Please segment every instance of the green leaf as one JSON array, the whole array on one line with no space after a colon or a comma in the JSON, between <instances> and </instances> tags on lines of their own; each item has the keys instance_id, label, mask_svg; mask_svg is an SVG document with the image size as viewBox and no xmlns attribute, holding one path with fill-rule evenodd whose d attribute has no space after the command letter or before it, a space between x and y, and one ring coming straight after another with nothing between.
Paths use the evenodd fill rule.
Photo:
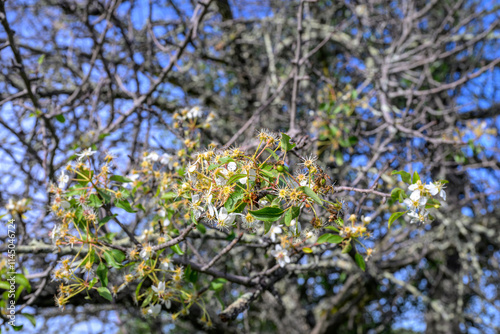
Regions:
<instances>
[{"instance_id":1,"label":"green leaf","mask_svg":"<svg viewBox=\"0 0 500 334\"><path fill-rule=\"evenodd\" d=\"M272 226L272 222L264 222L264 234L267 234Z\"/></svg>"},{"instance_id":2,"label":"green leaf","mask_svg":"<svg viewBox=\"0 0 500 334\"><path fill-rule=\"evenodd\" d=\"M281 145L281 150L285 151L286 152L291 150L297 145L295 144L291 144L290 141L290 137L287 135L283 133L282 134L280 143Z\"/></svg>"},{"instance_id":3,"label":"green leaf","mask_svg":"<svg viewBox=\"0 0 500 334\"><path fill-rule=\"evenodd\" d=\"M234 162L234 160L230 157L224 157L220 159L219 158L219 163L224 164L226 164L230 162Z\"/></svg>"},{"instance_id":4,"label":"green leaf","mask_svg":"<svg viewBox=\"0 0 500 334\"><path fill-rule=\"evenodd\" d=\"M273 156L274 159L278 161L279 160L280 160L276 153L272 150L268 148L266 148L265 151L266 151L272 156Z\"/></svg>"},{"instance_id":5,"label":"green leaf","mask_svg":"<svg viewBox=\"0 0 500 334\"><path fill-rule=\"evenodd\" d=\"M211 164L210 166L209 164L208 171L214 170L223 164Z\"/></svg>"},{"instance_id":6,"label":"green leaf","mask_svg":"<svg viewBox=\"0 0 500 334\"><path fill-rule=\"evenodd\" d=\"M316 243L319 244L327 242L329 237L330 237L331 234L327 233L326 233L322 235L317 239Z\"/></svg>"},{"instance_id":7,"label":"green leaf","mask_svg":"<svg viewBox=\"0 0 500 334\"><path fill-rule=\"evenodd\" d=\"M362 255L358 253L356 253L355 256L355 261L358 266L361 270L365 271L366 267L366 265L364 259Z\"/></svg>"},{"instance_id":8,"label":"green leaf","mask_svg":"<svg viewBox=\"0 0 500 334\"><path fill-rule=\"evenodd\" d=\"M124 261L126 257L124 253L122 251L115 249L111 249L110 251L114 258L118 263L120 263Z\"/></svg>"},{"instance_id":9,"label":"green leaf","mask_svg":"<svg viewBox=\"0 0 500 334\"><path fill-rule=\"evenodd\" d=\"M300 208L295 206L291 207L292 208L287 209L285 214L284 221L286 226L290 226L291 221L299 216L300 212Z\"/></svg>"},{"instance_id":10,"label":"green leaf","mask_svg":"<svg viewBox=\"0 0 500 334\"><path fill-rule=\"evenodd\" d=\"M0 281L0 289L9 290L10 288L10 284L6 281Z\"/></svg>"},{"instance_id":11,"label":"green leaf","mask_svg":"<svg viewBox=\"0 0 500 334\"><path fill-rule=\"evenodd\" d=\"M106 250L103 254L104 257L107 263L111 266L118 269L122 267L121 264L116 261L112 253L108 250Z\"/></svg>"},{"instance_id":12,"label":"green leaf","mask_svg":"<svg viewBox=\"0 0 500 334\"><path fill-rule=\"evenodd\" d=\"M210 284L210 290L217 291L218 291L222 290L223 286L227 281L226 279L222 278L215 278Z\"/></svg>"},{"instance_id":13,"label":"green leaf","mask_svg":"<svg viewBox=\"0 0 500 334\"><path fill-rule=\"evenodd\" d=\"M177 197L176 193L172 192L169 192L162 194L161 199L166 200L167 200Z\"/></svg>"},{"instance_id":14,"label":"green leaf","mask_svg":"<svg viewBox=\"0 0 500 334\"><path fill-rule=\"evenodd\" d=\"M189 265L188 265L185 270L184 273L187 281L193 283L194 285L198 279L198 271L192 270L191 266Z\"/></svg>"},{"instance_id":15,"label":"green leaf","mask_svg":"<svg viewBox=\"0 0 500 334\"><path fill-rule=\"evenodd\" d=\"M342 255L343 254L349 253L352 249L352 245L350 241L344 246L344 247L342 251Z\"/></svg>"},{"instance_id":16,"label":"green leaf","mask_svg":"<svg viewBox=\"0 0 500 334\"><path fill-rule=\"evenodd\" d=\"M205 234L206 232L206 228L202 223L198 223L196 227L196 229L200 231L200 233Z\"/></svg>"},{"instance_id":17,"label":"green leaf","mask_svg":"<svg viewBox=\"0 0 500 334\"><path fill-rule=\"evenodd\" d=\"M249 209L249 213L255 218L262 221L268 222L272 222L276 221L280 219L284 211L279 208L271 207L266 207L264 208L259 210L251 211Z\"/></svg>"},{"instance_id":18,"label":"green leaf","mask_svg":"<svg viewBox=\"0 0 500 334\"><path fill-rule=\"evenodd\" d=\"M417 171L415 171L413 175L413 183L417 183L416 182L421 180Z\"/></svg>"},{"instance_id":19,"label":"green leaf","mask_svg":"<svg viewBox=\"0 0 500 334\"><path fill-rule=\"evenodd\" d=\"M97 282L98 281L96 277L95 277L90 281L89 286L88 288L91 289L92 289L92 288Z\"/></svg>"},{"instance_id":20,"label":"green leaf","mask_svg":"<svg viewBox=\"0 0 500 334\"><path fill-rule=\"evenodd\" d=\"M99 287L97 290L99 294L100 295L104 298L110 301L112 301L113 300L110 292L108 288L104 287Z\"/></svg>"},{"instance_id":21,"label":"green leaf","mask_svg":"<svg viewBox=\"0 0 500 334\"><path fill-rule=\"evenodd\" d=\"M21 331L19 330L23 329L23 325L16 326L14 325L11 327L15 330L13 331Z\"/></svg>"},{"instance_id":22,"label":"green leaf","mask_svg":"<svg viewBox=\"0 0 500 334\"><path fill-rule=\"evenodd\" d=\"M224 206L229 213L233 212L239 205L239 201L243 200L244 194L244 193L242 189L238 187L237 186L234 192L230 195L224 205Z\"/></svg>"},{"instance_id":23,"label":"green leaf","mask_svg":"<svg viewBox=\"0 0 500 334\"><path fill-rule=\"evenodd\" d=\"M228 179L226 184L229 185L234 183L238 180L242 178L247 177L247 174L236 174L232 176Z\"/></svg>"},{"instance_id":24,"label":"green leaf","mask_svg":"<svg viewBox=\"0 0 500 334\"><path fill-rule=\"evenodd\" d=\"M327 240L327 242L337 244L341 243L344 239L344 238L339 235L334 234L330 234Z\"/></svg>"},{"instance_id":25,"label":"green leaf","mask_svg":"<svg viewBox=\"0 0 500 334\"><path fill-rule=\"evenodd\" d=\"M98 221L99 226L102 226L103 225L118 215L115 214L111 216L107 216L103 218Z\"/></svg>"},{"instance_id":26,"label":"green leaf","mask_svg":"<svg viewBox=\"0 0 500 334\"><path fill-rule=\"evenodd\" d=\"M181 249L179 245L180 244L175 244L177 245L170 246L170 247L174 253L178 254L179 255L183 255L184 253Z\"/></svg>"},{"instance_id":27,"label":"green leaf","mask_svg":"<svg viewBox=\"0 0 500 334\"><path fill-rule=\"evenodd\" d=\"M123 176L118 175L114 175L109 178L111 179L109 180L123 183L127 183L132 182L134 181L130 179Z\"/></svg>"},{"instance_id":28,"label":"green leaf","mask_svg":"<svg viewBox=\"0 0 500 334\"><path fill-rule=\"evenodd\" d=\"M117 201L115 205L116 205L116 207L123 209L128 212L130 213L134 213L138 211L136 210L135 210L131 207L130 203L126 200L120 200L122 201Z\"/></svg>"},{"instance_id":29,"label":"green leaf","mask_svg":"<svg viewBox=\"0 0 500 334\"><path fill-rule=\"evenodd\" d=\"M312 249L308 247L305 247L301 250L305 253L312 253L313 251Z\"/></svg>"},{"instance_id":30,"label":"green leaf","mask_svg":"<svg viewBox=\"0 0 500 334\"><path fill-rule=\"evenodd\" d=\"M44 61L45 58L45 54L42 54L38 59L38 61L37 61L40 66Z\"/></svg>"},{"instance_id":31,"label":"green leaf","mask_svg":"<svg viewBox=\"0 0 500 334\"><path fill-rule=\"evenodd\" d=\"M26 289L28 293L31 293L31 286L29 282L25 277L24 275L20 273L16 273L15 276L15 283L22 286Z\"/></svg>"},{"instance_id":32,"label":"green leaf","mask_svg":"<svg viewBox=\"0 0 500 334\"><path fill-rule=\"evenodd\" d=\"M306 186L300 186L302 187L297 188L306 194L306 195L312 199L317 203L321 205L322 203L322 201L320 197L310 188Z\"/></svg>"},{"instance_id":33,"label":"green leaf","mask_svg":"<svg viewBox=\"0 0 500 334\"><path fill-rule=\"evenodd\" d=\"M102 262L101 262L98 267L96 271L96 273L100 280L103 287L106 287L108 284L108 279L107 274L108 276L108 269L106 265Z\"/></svg>"},{"instance_id":34,"label":"green leaf","mask_svg":"<svg viewBox=\"0 0 500 334\"><path fill-rule=\"evenodd\" d=\"M404 200L405 197L406 199L406 194L403 189L397 187L393 189L391 193L391 198L396 201L399 201L401 204Z\"/></svg>"},{"instance_id":35,"label":"green leaf","mask_svg":"<svg viewBox=\"0 0 500 334\"><path fill-rule=\"evenodd\" d=\"M406 184L411 184L411 175L408 173L404 171L394 171L390 174L393 175L400 175L403 182L408 183Z\"/></svg>"},{"instance_id":36,"label":"green leaf","mask_svg":"<svg viewBox=\"0 0 500 334\"><path fill-rule=\"evenodd\" d=\"M388 226L390 229L392 225L394 221L395 221L407 212L407 211L403 212L396 212L391 215L388 222Z\"/></svg>"},{"instance_id":37,"label":"green leaf","mask_svg":"<svg viewBox=\"0 0 500 334\"><path fill-rule=\"evenodd\" d=\"M102 203L98 196L95 194L91 194L89 197L90 206L93 207L101 207L102 205Z\"/></svg>"},{"instance_id":38,"label":"green leaf","mask_svg":"<svg viewBox=\"0 0 500 334\"><path fill-rule=\"evenodd\" d=\"M65 121L65 117L61 114L55 116L56 120L60 122L60 123L64 123Z\"/></svg>"},{"instance_id":39,"label":"green leaf","mask_svg":"<svg viewBox=\"0 0 500 334\"><path fill-rule=\"evenodd\" d=\"M337 232L339 232L339 229L335 228L337 227L331 226L326 226L325 229L327 229Z\"/></svg>"},{"instance_id":40,"label":"green leaf","mask_svg":"<svg viewBox=\"0 0 500 334\"><path fill-rule=\"evenodd\" d=\"M23 316L26 318L30 321L32 325L36 327L36 320L34 316L30 314L24 313L19 314Z\"/></svg>"},{"instance_id":41,"label":"green leaf","mask_svg":"<svg viewBox=\"0 0 500 334\"><path fill-rule=\"evenodd\" d=\"M111 196L104 191L98 188L96 188L97 191L104 201L106 203L110 203L111 201Z\"/></svg>"}]
</instances>

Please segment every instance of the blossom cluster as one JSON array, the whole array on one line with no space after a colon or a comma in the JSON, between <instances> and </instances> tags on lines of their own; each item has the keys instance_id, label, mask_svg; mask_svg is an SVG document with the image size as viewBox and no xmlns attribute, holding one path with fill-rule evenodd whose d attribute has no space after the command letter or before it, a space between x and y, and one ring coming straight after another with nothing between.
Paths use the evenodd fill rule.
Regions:
<instances>
[{"instance_id":1,"label":"blossom cluster","mask_svg":"<svg viewBox=\"0 0 500 334\"><path fill-rule=\"evenodd\" d=\"M410 223L427 223L430 221L429 212L426 208L426 204L427 204L431 196L439 195L446 202L446 193L444 190L444 182L439 181L432 183L425 184L420 181L422 180L418 180L407 188L412 192L409 198L404 199L404 204L406 204L409 209L408 216L411 217Z\"/></svg>"},{"instance_id":2,"label":"blossom cluster","mask_svg":"<svg viewBox=\"0 0 500 334\"><path fill-rule=\"evenodd\" d=\"M364 247L362 240L371 236L368 226L372 218L350 214L342 198L338 197L333 183L317 162L317 156L299 156L298 162L289 157L289 153L295 146L287 135L262 130L257 134L258 144L255 150L249 153L237 148L217 148L214 144L201 151L198 147L197 133L189 130L203 114L198 108L180 112L176 119L184 125L183 147L175 154L146 152L126 176L116 174L116 157L108 153L100 161L96 149L89 148L77 154L49 187L51 199L50 210L57 222L49 234L56 249L66 246L79 248L77 255L62 258L52 273L53 280L60 282L56 303L62 308L74 295L94 289L104 298L110 300L124 289L133 285L145 316L156 316L164 309L177 309L171 319L187 314L191 306L198 305L203 311L201 320L206 326L211 324L200 289L198 273L175 256L189 252L179 235L194 228L204 235L210 227L214 234L229 239L242 230L268 246L276 267L283 267L300 259L299 253L312 253L319 249L339 246L343 253L355 254L355 261L361 269L365 269L365 261L374 251ZM431 217L426 210L439 204L432 196L438 195L445 199L444 180L424 185L416 173L409 188L412 192L409 197L400 189L393 192L392 197L407 204L412 221L426 222ZM135 235L129 219L138 212L142 214L142 235ZM9 202L8 207L11 211L25 211L28 204L24 201L20 203ZM116 224L127 237L116 240L117 233L109 233L109 224ZM354 244L365 248L367 257L360 256ZM412 180L407 172L397 172L407 181ZM210 283L210 290L218 291L220 284L212 284L215 280Z\"/></svg>"},{"instance_id":3,"label":"blossom cluster","mask_svg":"<svg viewBox=\"0 0 500 334\"><path fill-rule=\"evenodd\" d=\"M442 201L446 201L445 184L449 182L445 180L440 180L428 183L422 182L418 173L414 172L413 176L404 171L395 171L391 174L396 174L401 176L402 181L408 184L408 190L412 192L408 195L402 188L394 188L390 196L392 201L398 201L405 204L408 208L408 210L403 212L396 212L392 214L389 220L389 228L395 220L407 213L410 218L410 223L415 223L424 224L429 223L435 219L430 213L429 209L435 208L435 209L439 208L441 204L438 199L440 197Z\"/></svg>"}]
</instances>

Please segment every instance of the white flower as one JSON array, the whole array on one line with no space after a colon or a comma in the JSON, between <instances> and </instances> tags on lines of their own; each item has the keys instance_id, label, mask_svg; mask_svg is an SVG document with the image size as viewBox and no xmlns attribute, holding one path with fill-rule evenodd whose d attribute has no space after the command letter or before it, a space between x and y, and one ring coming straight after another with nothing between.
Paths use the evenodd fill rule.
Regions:
<instances>
[{"instance_id":1,"label":"white flower","mask_svg":"<svg viewBox=\"0 0 500 334\"><path fill-rule=\"evenodd\" d=\"M56 224L55 224L51 233L51 236L52 242L55 246L57 240L60 238L59 233L61 230L61 228Z\"/></svg>"},{"instance_id":2,"label":"white flower","mask_svg":"<svg viewBox=\"0 0 500 334\"><path fill-rule=\"evenodd\" d=\"M241 214L239 214L242 218L243 227L250 230L253 230L260 221L261 220L257 220L249 213L245 214L247 215Z\"/></svg>"},{"instance_id":3,"label":"white flower","mask_svg":"<svg viewBox=\"0 0 500 334\"><path fill-rule=\"evenodd\" d=\"M157 211L157 215L162 218L165 218L166 216L166 211L162 208Z\"/></svg>"},{"instance_id":4,"label":"white flower","mask_svg":"<svg viewBox=\"0 0 500 334\"><path fill-rule=\"evenodd\" d=\"M62 171L58 179L59 185L58 183L59 188L62 188L66 186L66 185L69 181L69 176L64 173L66 172Z\"/></svg>"},{"instance_id":5,"label":"white flower","mask_svg":"<svg viewBox=\"0 0 500 334\"><path fill-rule=\"evenodd\" d=\"M75 154L80 157L79 158L78 160L80 161L84 159L85 157L89 157L96 153L98 151L92 151L92 149L91 148L87 148L89 149L83 151L79 154Z\"/></svg>"},{"instance_id":6,"label":"white flower","mask_svg":"<svg viewBox=\"0 0 500 334\"><path fill-rule=\"evenodd\" d=\"M171 155L167 153L165 153L161 156L160 161L160 162L162 165L166 165L168 168L169 169L173 169L174 161L174 157Z\"/></svg>"},{"instance_id":7,"label":"white flower","mask_svg":"<svg viewBox=\"0 0 500 334\"><path fill-rule=\"evenodd\" d=\"M174 270L174 267L172 262L170 258L169 257L165 257L162 261L161 259L160 267L161 269L168 270Z\"/></svg>"},{"instance_id":8,"label":"white flower","mask_svg":"<svg viewBox=\"0 0 500 334\"><path fill-rule=\"evenodd\" d=\"M158 161L160 157L159 157L158 153L154 152L151 152L151 153L147 155L144 159L144 160L149 161L156 162Z\"/></svg>"},{"instance_id":9,"label":"white flower","mask_svg":"<svg viewBox=\"0 0 500 334\"><path fill-rule=\"evenodd\" d=\"M413 201L418 201L421 197L421 195L420 190L416 190L411 193L410 198Z\"/></svg>"},{"instance_id":10,"label":"white flower","mask_svg":"<svg viewBox=\"0 0 500 334\"><path fill-rule=\"evenodd\" d=\"M227 170L231 172L235 172L237 168L237 164L234 162L229 162L227 166Z\"/></svg>"},{"instance_id":11,"label":"white flower","mask_svg":"<svg viewBox=\"0 0 500 334\"><path fill-rule=\"evenodd\" d=\"M272 250L271 253L276 259L281 268L283 267L287 264L285 263L290 263L290 258L287 250L282 249L281 245L276 245L275 250Z\"/></svg>"},{"instance_id":12,"label":"white flower","mask_svg":"<svg viewBox=\"0 0 500 334\"><path fill-rule=\"evenodd\" d=\"M427 184L429 185L425 185L425 187L429 192L432 196L437 195L439 191L437 186L435 184L431 183Z\"/></svg>"},{"instance_id":13,"label":"white flower","mask_svg":"<svg viewBox=\"0 0 500 334\"><path fill-rule=\"evenodd\" d=\"M149 315L153 317L154 317L158 316L161 310L161 305L159 304L155 304L157 305L151 306L149 307L147 313Z\"/></svg>"},{"instance_id":14,"label":"white flower","mask_svg":"<svg viewBox=\"0 0 500 334\"><path fill-rule=\"evenodd\" d=\"M369 215L368 217L362 216L361 218L361 222L362 221L364 225L368 225L371 221L372 219Z\"/></svg>"},{"instance_id":15,"label":"white flower","mask_svg":"<svg viewBox=\"0 0 500 334\"><path fill-rule=\"evenodd\" d=\"M191 208L193 211L194 216L197 220L201 216L205 209L201 206L200 195L198 194L196 194L192 196L191 205L190 203Z\"/></svg>"},{"instance_id":16,"label":"white flower","mask_svg":"<svg viewBox=\"0 0 500 334\"><path fill-rule=\"evenodd\" d=\"M223 229L228 229L230 225L231 226L235 219L236 215L236 214L232 213L228 213L225 207L221 207L223 208L220 208L219 212L215 211L217 223L216 222L216 227L222 230Z\"/></svg>"},{"instance_id":17,"label":"white flower","mask_svg":"<svg viewBox=\"0 0 500 334\"><path fill-rule=\"evenodd\" d=\"M158 297L162 298L166 291L165 287L165 283L164 281L160 281L157 286L152 286L152 290L158 295Z\"/></svg>"},{"instance_id":18,"label":"white flower","mask_svg":"<svg viewBox=\"0 0 500 334\"><path fill-rule=\"evenodd\" d=\"M187 119L200 118L202 116L202 112L200 108L198 107L194 107L190 109L186 115Z\"/></svg>"},{"instance_id":19,"label":"white flower","mask_svg":"<svg viewBox=\"0 0 500 334\"><path fill-rule=\"evenodd\" d=\"M426 223L428 220L428 216L429 212L425 210L420 210L418 213L414 211L410 211L408 214L411 218L410 224L411 223Z\"/></svg>"},{"instance_id":20,"label":"white flower","mask_svg":"<svg viewBox=\"0 0 500 334\"><path fill-rule=\"evenodd\" d=\"M168 227L170 224L171 223L169 219L167 218L165 218L163 222L163 226L166 227Z\"/></svg>"},{"instance_id":21,"label":"white flower","mask_svg":"<svg viewBox=\"0 0 500 334\"><path fill-rule=\"evenodd\" d=\"M438 181L439 182L435 182L437 188L440 196L445 202L446 200L446 192L444 190L445 186L444 183L442 183Z\"/></svg>"},{"instance_id":22,"label":"white flower","mask_svg":"<svg viewBox=\"0 0 500 334\"><path fill-rule=\"evenodd\" d=\"M140 253L140 257L145 260L147 260L151 257L152 249L151 245L149 244L145 246L144 246L141 251Z\"/></svg>"},{"instance_id":23,"label":"white flower","mask_svg":"<svg viewBox=\"0 0 500 334\"><path fill-rule=\"evenodd\" d=\"M268 232L264 235L270 237L273 242L277 241L276 240L276 234L280 234L283 232L281 227L283 226L281 225L272 225Z\"/></svg>"},{"instance_id":24,"label":"white flower","mask_svg":"<svg viewBox=\"0 0 500 334\"><path fill-rule=\"evenodd\" d=\"M197 163L197 162L194 163L188 166L188 173L192 173L196 171Z\"/></svg>"},{"instance_id":25,"label":"white flower","mask_svg":"<svg viewBox=\"0 0 500 334\"><path fill-rule=\"evenodd\" d=\"M7 210L12 211L16 208L16 202L15 204L13 200L11 197L5 207Z\"/></svg>"},{"instance_id":26,"label":"white flower","mask_svg":"<svg viewBox=\"0 0 500 334\"><path fill-rule=\"evenodd\" d=\"M246 172L247 176L239 180L240 183L245 185L247 183L248 179L251 181L255 181L256 175L256 173L254 169L252 169Z\"/></svg>"},{"instance_id":27,"label":"white flower","mask_svg":"<svg viewBox=\"0 0 500 334\"><path fill-rule=\"evenodd\" d=\"M404 205L405 203L411 211L415 211L421 207L425 206L427 199L426 197L420 197L419 199L415 200L411 198L411 195L410 198L406 198L404 201Z\"/></svg>"}]
</instances>

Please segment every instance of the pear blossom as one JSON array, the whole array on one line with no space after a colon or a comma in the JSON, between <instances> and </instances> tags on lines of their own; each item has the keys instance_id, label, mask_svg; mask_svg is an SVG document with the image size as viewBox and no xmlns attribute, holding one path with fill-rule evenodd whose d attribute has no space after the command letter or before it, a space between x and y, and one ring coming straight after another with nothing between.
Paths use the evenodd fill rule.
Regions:
<instances>
[{"instance_id":1,"label":"pear blossom","mask_svg":"<svg viewBox=\"0 0 500 334\"><path fill-rule=\"evenodd\" d=\"M436 185L432 183L427 184L429 185L425 185L425 187L429 192L432 196L435 196L439 191Z\"/></svg>"},{"instance_id":2,"label":"pear blossom","mask_svg":"<svg viewBox=\"0 0 500 334\"><path fill-rule=\"evenodd\" d=\"M408 189L413 192L412 193L410 196L410 197L412 200L416 200L420 199L421 196L424 192L425 194L425 184L424 184L419 180L417 180L417 182L409 186Z\"/></svg>"},{"instance_id":3,"label":"pear blossom","mask_svg":"<svg viewBox=\"0 0 500 334\"><path fill-rule=\"evenodd\" d=\"M192 196L191 204L191 208L193 211L194 217L197 219L201 218L200 217L203 213L205 209L201 206L200 195L198 194L196 194Z\"/></svg>"},{"instance_id":4,"label":"pear blossom","mask_svg":"<svg viewBox=\"0 0 500 334\"><path fill-rule=\"evenodd\" d=\"M281 227L283 226L281 225L275 225L273 224L269 230L265 235L266 236L270 237L273 242L277 241L276 240L276 234L281 234L283 231Z\"/></svg>"},{"instance_id":5,"label":"pear blossom","mask_svg":"<svg viewBox=\"0 0 500 334\"><path fill-rule=\"evenodd\" d=\"M215 211L216 217L216 227L222 230L223 229L228 229L229 225L230 227L234 221L236 217L236 214L232 213L228 213L226 208L222 207L219 212Z\"/></svg>"},{"instance_id":6,"label":"pear blossom","mask_svg":"<svg viewBox=\"0 0 500 334\"><path fill-rule=\"evenodd\" d=\"M174 270L174 267L172 262L170 258L171 257L165 257L160 263L160 268L164 270Z\"/></svg>"},{"instance_id":7,"label":"pear blossom","mask_svg":"<svg viewBox=\"0 0 500 334\"><path fill-rule=\"evenodd\" d=\"M143 159L144 161L153 162L157 162L160 158L160 156L155 152L151 152Z\"/></svg>"},{"instance_id":8,"label":"pear blossom","mask_svg":"<svg viewBox=\"0 0 500 334\"><path fill-rule=\"evenodd\" d=\"M166 290L165 282L164 281L160 281L157 286L152 285L152 290L157 294L159 298L163 298L161 297L165 294Z\"/></svg>"},{"instance_id":9,"label":"pear blossom","mask_svg":"<svg viewBox=\"0 0 500 334\"><path fill-rule=\"evenodd\" d=\"M147 314L153 317L154 317L158 316L161 310L161 305L159 304L155 304L157 305L150 306L147 311Z\"/></svg>"},{"instance_id":10,"label":"pear blossom","mask_svg":"<svg viewBox=\"0 0 500 334\"><path fill-rule=\"evenodd\" d=\"M191 108L186 115L186 118L189 119L200 118L202 116L202 112L200 108L196 106L196 107Z\"/></svg>"},{"instance_id":11,"label":"pear blossom","mask_svg":"<svg viewBox=\"0 0 500 334\"><path fill-rule=\"evenodd\" d=\"M290 263L290 258L288 254L288 251L282 248L281 245L276 245L275 250L273 250L271 251L271 255L275 257L280 267L283 267L287 264L285 263Z\"/></svg>"},{"instance_id":12,"label":"pear blossom","mask_svg":"<svg viewBox=\"0 0 500 334\"><path fill-rule=\"evenodd\" d=\"M247 215L241 214L239 214L242 218L243 227L250 230L253 230L255 227L260 221L261 220L257 220L249 213L245 214Z\"/></svg>"},{"instance_id":13,"label":"pear blossom","mask_svg":"<svg viewBox=\"0 0 500 334\"><path fill-rule=\"evenodd\" d=\"M166 213L165 209L161 208L157 211L157 215L161 218L165 218L166 217Z\"/></svg>"},{"instance_id":14,"label":"pear blossom","mask_svg":"<svg viewBox=\"0 0 500 334\"><path fill-rule=\"evenodd\" d=\"M151 257L152 249L152 248L150 244L149 244L145 246L141 249L140 256L143 260L147 260Z\"/></svg>"},{"instance_id":15,"label":"pear blossom","mask_svg":"<svg viewBox=\"0 0 500 334\"><path fill-rule=\"evenodd\" d=\"M86 150L83 150L82 152L78 154L79 153L75 154L80 158L78 160L80 161L84 159L85 157L89 157L96 153L98 151L92 151L91 147Z\"/></svg>"},{"instance_id":16,"label":"pear blossom","mask_svg":"<svg viewBox=\"0 0 500 334\"><path fill-rule=\"evenodd\" d=\"M62 188L66 186L66 185L69 181L69 176L64 173L66 172L62 171L58 179L58 184L59 188Z\"/></svg>"},{"instance_id":17,"label":"pear blossom","mask_svg":"<svg viewBox=\"0 0 500 334\"><path fill-rule=\"evenodd\" d=\"M429 212L425 210L420 210L418 213L414 211L410 211L408 214L411 218L410 224L411 223L426 223L428 220L428 216Z\"/></svg>"},{"instance_id":18,"label":"pear blossom","mask_svg":"<svg viewBox=\"0 0 500 334\"><path fill-rule=\"evenodd\" d=\"M237 168L237 164L234 162L229 162L227 166L227 170L231 172L235 172Z\"/></svg>"},{"instance_id":19,"label":"pear blossom","mask_svg":"<svg viewBox=\"0 0 500 334\"><path fill-rule=\"evenodd\" d=\"M411 198L411 195L410 198L406 198L404 201L404 205L405 203L411 211L415 211L421 207L424 207L427 201L427 198L425 197L420 197L419 199L415 200Z\"/></svg>"},{"instance_id":20,"label":"pear blossom","mask_svg":"<svg viewBox=\"0 0 500 334\"><path fill-rule=\"evenodd\" d=\"M435 182L436 187L438 191L440 197L445 201L446 201L446 192L444 190L445 186L444 183L442 183L438 181L439 182Z\"/></svg>"},{"instance_id":21,"label":"pear blossom","mask_svg":"<svg viewBox=\"0 0 500 334\"><path fill-rule=\"evenodd\" d=\"M171 155L167 153L164 153L160 158L160 163L163 165L167 166L169 170L173 169L174 161L174 157Z\"/></svg>"}]
</instances>

